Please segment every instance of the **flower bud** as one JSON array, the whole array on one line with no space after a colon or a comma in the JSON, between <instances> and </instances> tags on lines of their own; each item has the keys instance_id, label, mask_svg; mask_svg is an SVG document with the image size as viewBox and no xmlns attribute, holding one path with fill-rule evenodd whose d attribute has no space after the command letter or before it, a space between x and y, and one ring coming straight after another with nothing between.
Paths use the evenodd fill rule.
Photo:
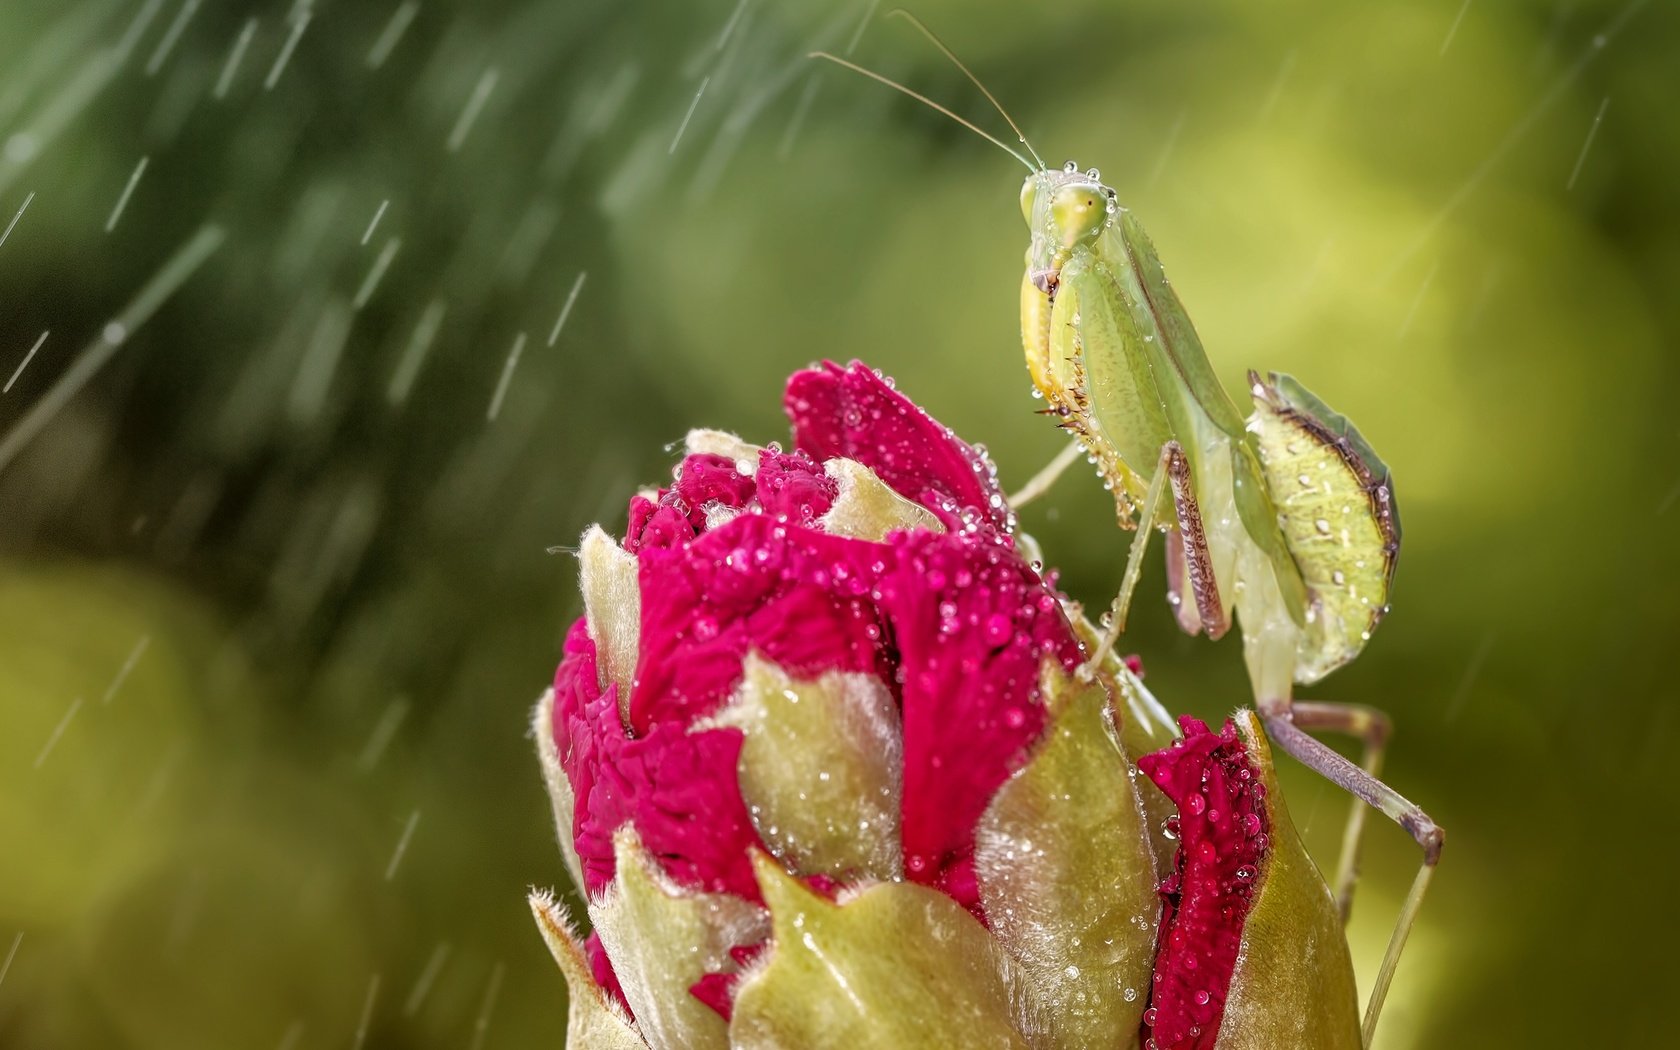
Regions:
<instances>
[{"instance_id":1,"label":"flower bud","mask_svg":"<svg viewBox=\"0 0 1680 1050\"><path fill-rule=\"evenodd\" d=\"M1082 667L1092 631L1023 552L989 462L865 367L801 371L787 386L794 450L755 446L720 431L694 431L670 486L636 495L621 542L593 527L580 545L585 616L570 628L553 687L536 711L538 750L568 864L583 893L594 932L581 943L547 899L532 898L539 923L572 990L570 1047L789 1050L971 1046L1047 1050L1132 1049L1152 1034L1162 1046L1251 1045L1340 1045L1287 1039L1272 1004L1306 1011L1309 985L1272 966L1306 943L1329 965L1347 960L1336 929L1331 946L1298 938L1315 874L1279 813L1263 743L1197 729L1176 745L1171 721L1124 661ZM1204 772L1222 785L1219 820L1190 801ZM1183 808L1180 844L1164 828L1175 801Z\"/></svg>"}]
</instances>

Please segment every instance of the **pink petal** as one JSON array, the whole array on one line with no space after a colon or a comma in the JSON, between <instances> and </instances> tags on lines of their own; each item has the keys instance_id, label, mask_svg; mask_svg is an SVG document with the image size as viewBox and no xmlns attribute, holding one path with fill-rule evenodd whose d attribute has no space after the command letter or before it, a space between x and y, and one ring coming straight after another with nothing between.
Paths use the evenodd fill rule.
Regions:
<instances>
[{"instance_id":1,"label":"pink petal","mask_svg":"<svg viewBox=\"0 0 1680 1050\"><path fill-rule=\"evenodd\" d=\"M556 678L555 743L575 796L573 831L588 893L601 892L614 876L612 833L632 820L645 846L676 881L700 889L758 899L747 848L761 844L741 798L736 770L741 739L738 730L688 731L694 720L712 712L734 690L747 651L754 649L798 677L815 677L831 669L891 675L884 627L870 597L893 552L889 546L827 535L750 512L677 548L643 548L639 555L642 598L641 655L628 728L621 722L615 687L600 689L595 648L582 621L572 627Z\"/></svg>"},{"instance_id":2,"label":"pink petal","mask_svg":"<svg viewBox=\"0 0 1680 1050\"><path fill-rule=\"evenodd\" d=\"M586 620L579 618L568 631L564 646L564 657L557 670L554 683L555 699L552 712L552 727L558 758L572 788L574 799L573 827L575 843L584 862L585 890L592 893L602 888L612 875L611 827L607 829L599 842L591 842L583 830L590 815L589 802L601 774L598 739L604 731L624 735L614 710L610 720L605 717L609 708L617 708L616 686L601 690L595 646L588 633ZM604 869L597 861L604 857Z\"/></svg>"},{"instance_id":3,"label":"pink petal","mask_svg":"<svg viewBox=\"0 0 1680 1050\"><path fill-rule=\"evenodd\" d=\"M765 513L799 525L811 526L830 509L838 493L837 483L825 474L821 466L803 453L784 454L766 450L761 453L756 475L758 502Z\"/></svg>"},{"instance_id":4,"label":"pink petal","mask_svg":"<svg viewBox=\"0 0 1680 1050\"><path fill-rule=\"evenodd\" d=\"M691 522L699 529L705 526L705 508L712 503L735 509L745 508L755 494L755 478L749 473L742 473L735 460L724 456L706 453L696 453L685 456L678 469L678 477L670 492L688 508Z\"/></svg>"},{"instance_id":5,"label":"pink petal","mask_svg":"<svg viewBox=\"0 0 1680 1050\"><path fill-rule=\"evenodd\" d=\"M749 899L759 899L747 849L762 846L740 793L737 769L742 736L737 729L689 733L683 725L661 724L637 739L625 735L613 686L602 692L595 684L595 648L581 619L567 636L566 657L557 673L553 728L560 761L574 792L573 836L589 895L604 891L616 873L612 834L626 822L633 822L643 844L674 880L706 892L730 892Z\"/></svg>"},{"instance_id":6,"label":"pink petal","mask_svg":"<svg viewBox=\"0 0 1680 1050\"><path fill-rule=\"evenodd\" d=\"M600 941L598 934L592 931L585 942L585 949L594 979L603 992L620 1005L628 1016L635 1018L626 999L609 957Z\"/></svg>"},{"instance_id":7,"label":"pink petal","mask_svg":"<svg viewBox=\"0 0 1680 1050\"><path fill-rule=\"evenodd\" d=\"M900 648L904 745L902 833L907 876L912 880L938 886L978 913L978 894L971 868L975 824L999 786L1020 764L1043 730L1046 715L1038 690L1041 660L1052 655L1071 671L1079 662L1078 644L1055 596L998 534L965 535L920 532L895 535L896 560L880 587L881 602Z\"/></svg>"},{"instance_id":8,"label":"pink petal","mask_svg":"<svg viewBox=\"0 0 1680 1050\"><path fill-rule=\"evenodd\" d=\"M658 504L642 495L638 494L631 497L628 509L628 522L623 544L627 550L633 553L639 548L641 536L647 527L649 521L659 508Z\"/></svg>"},{"instance_id":9,"label":"pink petal","mask_svg":"<svg viewBox=\"0 0 1680 1050\"><path fill-rule=\"evenodd\" d=\"M739 682L743 657L754 648L796 677L813 677L830 670L875 672L890 678L882 625L869 595L892 553L886 545L828 535L751 512L701 536L685 547L641 550L639 578L642 602L639 662L630 707L630 726L639 733L660 722L688 723L715 710Z\"/></svg>"},{"instance_id":10,"label":"pink petal","mask_svg":"<svg viewBox=\"0 0 1680 1050\"><path fill-rule=\"evenodd\" d=\"M710 972L703 975L701 979L690 986L689 994L716 1012L727 1022L732 1016L734 986L739 981L739 974L729 974Z\"/></svg>"},{"instance_id":11,"label":"pink petal","mask_svg":"<svg viewBox=\"0 0 1680 1050\"><path fill-rule=\"evenodd\" d=\"M656 503L638 495L631 500L629 526L623 545L629 553L638 553L644 549L664 549L688 543L699 531L691 524L686 513L673 506Z\"/></svg>"},{"instance_id":12,"label":"pink petal","mask_svg":"<svg viewBox=\"0 0 1680 1050\"><path fill-rule=\"evenodd\" d=\"M664 549L686 543L708 527L708 509L719 507L739 510L747 507L755 496L756 484L753 475L742 473L734 459L714 454L698 453L688 455L678 466L673 486L659 491L657 502L640 495L632 497L624 546L627 551L638 554L643 548Z\"/></svg>"},{"instance_id":13,"label":"pink petal","mask_svg":"<svg viewBox=\"0 0 1680 1050\"><path fill-rule=\"evenodd\" d=\"M742 974L769 946L769 941L761 941L748 945L736 945L729 948L729 954L738 968L734 973L708 973L689 988L690 994L710 1007L727 1021L732 1018L733 994ZM832 894L814 885L819 875L803 880L832 899Z\"/></svg>"},{"instance_id":14,"label":"pink petal","mask_svg":"<svg viewBox=\"0 0 1680 1050\"><path fill-rule=\"evenodd\" d=\"M857 361L844 368L830 361L822 366L794 373L785 389L784 408L792 423L796 448L819 460L841 457L857 460L870 468L891 488L935 513L949 527L955 527L975 516L1000 531L1009 531L1013 521L989 461L894 388L876 372Z\"/></svg>"},{"instance_id":15,"label":"pink petal","mask_svg":"<svg viewBox=\"0 0 1680 1050\"><path fill-rule=\"evenodd\" d=\"M709 893L730 893L754 901L761 899L750 861L750 847L766 848L758 836L740 791L737 770L743 735L738 729L722 729L693 733L675 724L660 724L644 737L625 742L617 757L633 800L634 823L645 848L679 884Z\"/></svg>"},{"instance_id":16,"label":"pink petal","mask_svg":"<svg viewBox=\"0 0 1680 1050\"><path fill-rule=\"evenodd\" d=\"M567 634L563 660L556 673L553 730L559 760L574 793L573 843L582 865L585 891L592 896L609 885L615 870L612 832L632 817L630 786L618 769L616 750L626 741L618 709L616 686L600 689L595 645L588 635L586 621L578 619Z\"/></svg>"},{"instance_id":17,"label":"pink petal","mask_svg":"<svg viewBox=\"0 0 1680 1050\"><path fill-rule=\"evenodd\" d=\"M1140 758L1138 765L1180 808L1177 829L1180 839L1174 869L1159 888L1166 907L1160 930L1150 1006L1144 1016L1144 1032L1162 1050L1213 1050L1260 867L1268 844L1263 784L1230 719L1217 734L1199 720L1187 716L1178 719L1185 737L1168 748Z\"/></svg>"}]
</instances>

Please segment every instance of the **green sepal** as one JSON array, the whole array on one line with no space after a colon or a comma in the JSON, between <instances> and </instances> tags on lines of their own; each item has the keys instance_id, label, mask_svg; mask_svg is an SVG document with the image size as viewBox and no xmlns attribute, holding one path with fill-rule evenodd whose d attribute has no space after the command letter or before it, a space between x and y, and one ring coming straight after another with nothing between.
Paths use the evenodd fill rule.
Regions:
<instances>
[{"instance_id":1,"label":"green sepal","mask_svg":"<svg viewBox=\"0 0 1680 1050\"><path fill-rule=\"evenodd\" d=\"M943 1050L950 1047L1029 1050L1016 1024L1015 1009L1023 1004L1010 958L973 915L938 890L906 882L877 883L838 905L807 889L766 854L754 853L758 883L772 916L774 940L767 959L743 978L736 995L729 1033L731 1050Z\"/></svg>"},{"instance_id":2,"label":"green sepal","mask_svg":"<svg viewBox=\"0 0 1680 1050\"><path fill-rule=\"evenodd\" d=\"M751 443L731 432L705 428L696 428L689 431L685 437L684 448L687 455L701 454L722 456L735 460L738 466L756 468L764 447Z\"/></svg>"},{"instance_id":3,"label":"green sepal","mask_svg":"<svg viewBox=\"0 0 1680 1050\"><path fill-rule=\"evenodd\" d=\"M689 993L690 987L708 973L729 973L738 969L728 949L761 941L767 932L767 918L760 908L733 895L693 892L670 883L641 844L632 826L624 825L614 835L616 876L605 892L590 902L589 913L642 1035L651 1050L721 1050L729 1046L726 1023L716 1012Z\"/></svg>"},{"instance_id":4,"label":"green sepal","mask_svg":"<svg viewBox=\"0 0 1680 1050\"><path fill-rule=\"evenodd\" d=\"M648 1050L647 1045L618 1005L606 996L595 980L577 935L550 894L533 889L528 900L539 929L565 979L568 992L565 1050Z\"/></svg>"},{"instance_id":5,"label":"green sepal","mask_svg":"<svg viewBox=\"0 0 1680 1050\"><path fill-rule=\"evenodd\" d=\"M580 894L584 885L581 862L575 848L574 835L575 796L561 762L553 731L554 690L550 687L543 693L533 711L531 733L536 742L540 766L551 804L558 842L569 873Z\"/></svg>"},{"instance_id":6,"label":"green sepal","mask_svg":"<svg viewBox=\"0 0 1680 1050\"><path fill-rule=\"evenodd\" d=\"M627 712L634 673L639 654L640 600L637 558L615 541L597 524L586 531L579 545L580 584L590 638L596 646L601 689L616 683L621 713Z\"/></svg>"},{"instance_id":7,"label":"green sepal","mask_svg":"<svg viewBox=\"0 0 1680 1050\"><path fill-rule=\"evenodd\" d=\"M1040 687L1051 714L1050 729L1029 762L998 790L976 829L975 870L993 934L1016 959L1032 987L1044 1029L1034 1035L1035 1048L1136 1047L1140 1018L1148 1002L1160 909L1156 864L1138 788L1144 782L1123 752L1109 719L1108 694L1101 682L1079 683L1052 660L1046 662Z\"/></svg>"},{"instance_id":8,"label":"green sepal","mask_svg":"<svg viewBox=\"0 0 1680 1050\"><path fill-rule=\"evenodd\" d=\"M1270 746L1255 713L1245 709L1234 716L1266 791L1265 802L1270 846L1261 864L1216 1044L1219 1050L1271 1050L1280 1046L1305 1050L1360 1050L1361 1039L1356 982L1339 910L1327 884L1306 851L1290 819L1276 776Z\"/></svg>"},{"instance_id":9,"label":"green sepal","mask_svg":"<svg viewBox=\"0 0 1680 1050\"><path fill-rule=\"evenodd\" d=\"M885 682L869 674L829 672L813 680L796 680L754 651L744 661L742 680L724 709L695 728L736 727L745 733L737 768L741 793L760 837L786 867L802 874L822 873L843 881L894 879L903 875L899 832L902 741L895 701Z\"/></svg>"},{"instance_id":10,"label":"green sepal","mask_svg":"<svg viewBox=\"0 0 1680 1050\"><path fill-rule=\"evenodd\" d=\"M888 486L867 466L849 459L835 458L823 463L825 474L837 483L837 495L829 510L819 521L820 528L831 534L880 543L890 531L901 530L945 531L938 518L921 506L904 498Z\"/></svg>"},{"instance_id":11,"label":"green sepal","mask_svg":"<svg viewBox=\"0 0 1680 1050\"><path fill-rule=\"evenodd\" d=\"M1109 724L1115 728L1130 771L1135 770L1138 758L1170 746L1181 734L1170 713L1129 668L1119 654L1110 649L1095 675L1109 693ZM1166 835L1166 821L1177 814L1177 806L1147 776L1135 776L1132 781L1143 809L1157 872L1169 871L1175 858L1178 842ZM1101 632L1073 608L1069 613L1077 636L1088 653L1100 643Z\"/></svg>"}]
</instances>

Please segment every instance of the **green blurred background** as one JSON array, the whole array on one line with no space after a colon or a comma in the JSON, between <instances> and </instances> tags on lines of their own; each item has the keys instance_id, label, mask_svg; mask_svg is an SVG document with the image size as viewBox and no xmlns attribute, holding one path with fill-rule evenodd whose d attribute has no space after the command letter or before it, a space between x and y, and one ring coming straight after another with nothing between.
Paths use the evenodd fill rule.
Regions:
<instances>
[{"instance_id":1,"label":"green blurred background","mask_svg":"<svg viewBox=\"0 0 1680 1050\"><path fill-rule=\"evenodd\" d=\"M993 457L1015 486L1059 449L1058 433L1034 413L1016 336L1020 167L950 121L803 53L835 48L1001 130L957 71L874 3L777 0L319 0L6 0L0 7L0 230L23 210L0 248L0 377L50 333L0 404L0 1047L558 1047L565 994L525 911L524 888L565 881L525 726L578 603L568 545L594 520L618 530L633 487L668 476L667 444L698 423L776 440L784 375L813 359L863 357ZM1449 830L1442 869L1398 976L1379 1047L1645 1045L1667 1041L1677 927L1664 890L1680 856L1680 829L1662 794L1672 785L1680 484L1675 345L1680 333L1680 7L1637 0L1215 2L920 0L913 5L1006 101L1047 159L1097 165L1151 230L1221 372L1235 386L1247 366L1291 371L1360 424L1395 470L1407 529L1392 614L1362 659L1309 694L1385 706L1399 726L1387 774ZM1095 479L1076 475L1023 515L1072 594L1100 603L1118 580L1124 545ZM1182 639L1151 596L1129 638L1168 705L1211 718L1247 699L1238 644ZM1368 979L1417 853L1397 829L1375 821L1351 938ZM100 342L108 322L208 223L226 237L125 340ZM1288 800L1322 859L1332 861L1344 800L1292 766Z\"/></svg>"}]
</instances>

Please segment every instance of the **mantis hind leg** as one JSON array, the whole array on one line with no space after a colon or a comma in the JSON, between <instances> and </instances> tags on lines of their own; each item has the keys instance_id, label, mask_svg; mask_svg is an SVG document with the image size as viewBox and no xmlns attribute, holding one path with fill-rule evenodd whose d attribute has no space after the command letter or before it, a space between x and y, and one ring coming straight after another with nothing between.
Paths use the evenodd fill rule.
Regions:
<instances>
[{"instance_id":1,"label":"mantis hind leg","mask_svg":"<svg viewBox=\"0 0 1680 1050\"><path fill-rule=\"evenodd\" d=\"M1335 732L1362 740L1363 752L1360 767L1371 778L1380 779L1382 763L1392 724L1387 714L1366 705L1319 702L1295 701L1291 708L1293 724L1301 729ZM1352 801L1344 832L1334 885L1335 895L1345 923L1350 915L1353 891L1359 872L1360 841L1368 807L1357 795Z\"/></svg>"},{"instance_id":2,"label":"mantis hind leg","mask_svg":"<svg viewBox=\"0 0 1680 1050\"><path fill-rule=\"evenodd\" d=\"M1070 441L1066 447L1048 464L1036 474L1018 491L1008 496L1008 502L1012 508L1017 509L1043 496L1069 467L1077 460L1083 451L1079 441Z\"/></svg>"},{"instance_id":3,"label":"mantis hind leg","mask_svg":"<svg viewBox=\"0 0 1680 1050\"><path fill-rule=\"evenodd\" d=\"M1297 723L1297 714L1303 706L1317 709L1302 721L1326 718L1323 709L1338 705L1297 705L1284 701L1261 705L1261 716L1270 739L1302 763L1394 820L1417 841L1423 852L1423 860L1406 897L1369 996L1362 1027L1363 1044L1369 1046L1400 957L1437 864L1445 834L1424 811L1363 768L1357 766L1305 732Z\"/></svg>"}]
</instances>

